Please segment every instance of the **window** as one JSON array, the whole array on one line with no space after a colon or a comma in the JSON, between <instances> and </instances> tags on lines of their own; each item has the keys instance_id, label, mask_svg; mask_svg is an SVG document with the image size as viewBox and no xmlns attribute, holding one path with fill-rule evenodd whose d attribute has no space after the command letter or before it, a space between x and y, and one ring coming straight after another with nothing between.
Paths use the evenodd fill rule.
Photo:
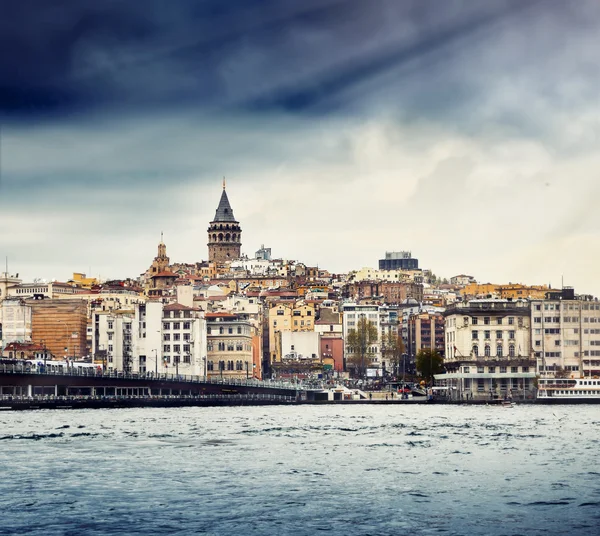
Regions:
<instances>
[{"instance_id":1,"label":"window","mask_svg":"<svg viewBox=\"0 0 600 536\"><path fill-rule=\"evenodd\" d=\"M110 321L108 323L108 329L111 330L113 329L113 323L114 322Z\"/></svg>"},{"instance_id":2,"label":"window","mask_svg":"<svg viewBox=\"0 0 600 536\"><path fill-rule=\"evenodd\" d=\"M223 342L219 342L218 345L218 350L221 351L225 351L225 343Z\"/></svg>"},{"instance_id":3,"label":"window","mask_svg":"<svg viewBox=\"0 0 600 536\"><path fill-rule=\"evenodd\" d=\"M522 368L522 372L524 373L528 373L529 371L529 367L527 366L523 366Z\"/></svg>"},{"instance_id":4,"label":"window","mask_svg":"<svg viewBox=\"0 0 600 536\"><path fill-rule=\"evenodd\" d=\"M502 317L498 317L497 320L497 324L500 325L501 325L503 320Z\"/></svg>"},{"instance_id":5,"label":"window","mask_svg":"<svg viewBox=\"0 0 600 536\"><path fill-rule=\"evenodd\" d=\"M478 331L474 330L472 332L472 338L473 340L477 340L478 338Z\"/></svg>"},{"instance_id":6,"label":"window","mask_svg":"<svg viewBox=\"0 0 600 536\"><path fill-rule=\"evenodd\" d=\"M508 324L510 325L514 325L514 317L508 317Z\"/></svg>"},{"instance_id":7,"label":"window","mask_svg":"<svg viewBox=\"0 0 600 536\"><path fill-rule=\"evenodd\" d=\"M486 339L490 339L491 337L491 332L488 330L487 329L484 333L484 338Z\"/></svg>"},{"instance_id":8,"label":"window","mask_svg":"<svg viewBox=\"0 0 600 536\"><path fill-rule=\"evenodd\" d=\"M185 330L189 330L191 326L191 323L189 322L184 322L183 325L183 329Z\"/></svg>"},{"instance_id":9,"label":"window","mask_svg":"<svg viewBox=\"0 0 600 536\"><path fill-rule=\"evenodd\" d=\"M168 330L170 326L171 325L167 322L163 323L163 328L164 330Z\"/></svg>"},{"instance_id":10,"label":"window","mask_svg":"<svg viewBox=\"0 0 600 536\"><path fill-rule=\"evenodd\" d=\"M180 353L180 345L178 344L173 346L173 351L178 353L179 351Z\"/></svg>"},{"instance_id":11,"label":"window","mask_svg":"<svg viewBox=\"0 0 600 536\"><path fill-rule=\"evenodd\" d=\"M484 373L484 367L482 366L478 366L477 369L477 373Z\"/></svg>"},{"instance_id":12,"label":"window","mask_svg":"<svg viewBox=\"0 0 600 536\"><path fill-rule=\"evenodd\" d=\"M472 323L473 325L477 325L478 324L478 320L477 317L472 317Z\"/></svg>"},{"instance_id":13,"label":"window","mask_svg":"<svg viewBox=\"0 0 600 536\"><path fill-rule=\"evenodd\" d=\"M229 327L228 330L228 334L233 334L233 327Z\"/></svg>"},{"instance_id":14,"label":"window","mask_svg":"<svg viewBox=\"0 0 600 536\"><path fill-rule=\"evenodd\" d=\"M113 345L108 345L108 351L111 352L113 351Z\"/></svg>"},{"instance_id":15,"label":"window","mask_svg":"<svg viewBox=\"0 0 600 536\"><path fill-rule=\"evenodd\" d=\"M515 367L511 367L511 373L518 373L518 367L514 366Z\"/></svg>"},{"instance_id":16,"label":"window","mask_svg":"<svg viewBox=\"0 0 600 536\"><path fill-rule=\"evenodd\" d=\"M470 373L470 367L468 366L467 366L463 367L464 374L465 373Z\"/></svg>"},{"instance_id":17,"label":"window","mask_svg":"<svg viewBox=\"0 0 600 536\"><path fill-rule=\"evenodd\" d=\"M180 327L181 323L179 322L175 322L173 326L173 329L177 329L176 330L180 329Z\"/></svg>"},{"instance_id":18,"label":"window","mask_svg":"<svg viewBox=\"0 0 600 536\"><path fill-rule=\"evenodd\" d=\"M191 361L190 355L184 355L183 360L183 362L189 364Z\"/></svg>"},{"instance_id":19,"label":"window","mask_svg":"<svg viewBox=\"0 0 600 536\"><path fill-rule=\"evenodd\" d=\"M228 342L227 347L227 351L234 351L234 346L232 342Z\"/></svg>"},{"instance_id":20,"label":"window","mask_svg":"<svg viewBox=\"0 0 600 536\"><path fill-rule=\"evenodd\" d=\"M163 340L166 341L170 341L170 334L166 333L164 334L163 335Z\"/></svg>"},{"instance_id":21,"label":"window","mask_svg":"<svg viewBox=\"0 0 600 536\"><path fill-rule=\"evenodd\" d=\"M489 325L490 323L490 317L484 317L484 323L485 325Z\"/></svg>"},{"instance_id":22,"label":"window","mask_svg":"<svg viewBox=\"0 0 600 536\"><path fill-rule=\"evenodd\" d=\"M163 351L166 352L170 352L171 347L168 344L163 346Z\"/></svg>"},{"instance_id":23,"label":"window","mask_svg":"<svg viewBox=\"0 0 600 536\"><path fill-rule=\"evenodd\" d=\"M472 351L473 354L476 358L479 354L479 350L477 345L474 345Z\"/></svg>"},{"instance_id":24,"label":"window","mask_svg":"<svg viewBox=\"0 0 600 536\"><path fill-rule=\"evenodd\" d=\"M185 341L189 341L190 339L190 335L189 333L185 333L183 336L183 340Z\"/></svg>"},{"instance_id":25,"label":"window","mask_svg":"<svg viewBox=\"0 0 600 536\"><path fill-rule=\"evenodd\" d=\"M507 367L505 366L501 366L499 367L500 369L500 373L506 373L507 371Z\"/></svg>"},{"instance_id":26,"label":"window","mask_svg":"<svg viewBox=\"0 0 600 536\"><path fill-rule=\"evenodd\" d=\"M540 340L536 340L535 342L535 346L541 346L541 342Z\"/></svg>"},{"instance_id":27,"label":"window","mask_svg":"<svg viewBox=\"0 0 600 536\"><path fill-rule=\"evenodd\" d=\"M236 351L243 351L243 347L242 343L239 343L239 341L236 345Z\"/></svg>"},{"instance_id":28,"label":"window","mask_svg":"<svg viewBox=\"0 0 600 536\"><path fill-rule=\"evenodd\" d=\"M214 362L212 361L208 361L207 366L207 370L212 371L214 370Z\"/></svg>"},{"instance_id":29,"label":"window","mask_svg":"<svg viewBox=\"0 0 600 536\"><path fill-rule=\"evenodd\" d=\"M502 345L497 345L496 350L496 356L501 357L502 355Z\"/></svg>"},{"instance_id":30,"label":"window","mask_svg":"<svg viewBox=\"0 0 600 536\"><path fill-rule=\"evenodd\" d=\"M173 340L175 341L179 341L180 339L180 333L175 333L173 336Z\"/></svg>"},{"instance_id":31,"label":"window","mask_svg":"<svg viewBox=\"0 0 600 536\"><path fill-rule=\"evenodd\" d=\"M108 333L108 340L111 341L113 340L113 333Z\"/></svg>"},{"instance_id":32,"label":"window","mask_svg":"<svg viewBox=\"0 0 600 536\"><path fill-rule=\"evenodd\" d=\"M514 340L515 338L515 331L509 331L509 339Z\"/></svg>"},{"instance_id":33,"label":"window","mask_svg":"<svg viewBox=\"0 0 600 536\"><path fill-rule=\"evenodd\" d=\"M491 355L491 350L489 345L486 345L484 349L484 354L487 358L488 357Z\"/></svg>"},{"instance_id":34,"label":"window","mask_svg":"<svg viewBox=\"0 0 600 536\"><path fill-rule=\"evenodd\" d=\"M188 344L184 344L183 346L183 350L184 352L188 352L189 354L190 350L190 345Z\"/></svg>"},{"instance_id":35,"label":"window","mask_svg":"<svg viewBox=\"0 0 600 536\"><path fill-rule=\"evenodd\" d=\"M504 332L500 331L496 331L496 338L498 339L502 339L502 333Z\"/></svg>"},{"instance_id":36,"label":"window","mask_svg":"<svg viewBox=\"0 0 600 536\"><path fill-rule=\"evenodd\" d=\"M238 326L237 329L237 333L240 334L242 333L242 329L241 326Z\"/></svg>"},{"instance_id":37,"label":"window","mask_svg":"<svg viewBox=\"0 0 600 536\"><path fill-rule=\"evenodd\" d=\"M490 366L489 368L488 366L488 372L491 373L495 373L496 371L494 366Z\"/></svg>"}]
</instances>

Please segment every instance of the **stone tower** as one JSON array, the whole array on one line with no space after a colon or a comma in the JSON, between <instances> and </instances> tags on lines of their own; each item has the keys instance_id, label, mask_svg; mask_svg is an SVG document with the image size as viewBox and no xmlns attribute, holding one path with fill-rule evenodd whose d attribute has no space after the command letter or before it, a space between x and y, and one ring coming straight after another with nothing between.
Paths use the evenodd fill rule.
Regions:
<instances>
[{"instance_id":1,"label":"stone tower","mask_svg":"<svg viewBox=\"0 0 600 536\"><path fill-rule=\"evenodd\" d=\"M226 191L225 180L223 180L223 189L220 201L215 216L208 229L208 239L209 261L213 261L217 263L221 263L239 258L241 246L241 229L238 221L236 221L227 196Z\"/></svg>"}]
</instances>

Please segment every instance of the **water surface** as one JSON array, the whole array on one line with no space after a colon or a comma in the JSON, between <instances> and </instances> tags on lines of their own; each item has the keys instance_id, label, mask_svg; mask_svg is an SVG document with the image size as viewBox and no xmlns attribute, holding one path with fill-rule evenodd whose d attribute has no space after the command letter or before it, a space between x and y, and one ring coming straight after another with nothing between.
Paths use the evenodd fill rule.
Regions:
<instances>
[{"instance_id":1,"label":"water surface","mask_svg":"<svg viewBox=\"0 0 600 536\"><path fill-rule=\"evenodd\" d=\"M597 534L600 523L600 490L599 435L600 413L598 406L544 407L370 405L343 406L192 408L7 412L0 413L0 534L66 535L99 534L316 534L322 532L347 535L382 534L561 534L580 535Z\"/></svg>"}]
</instances>

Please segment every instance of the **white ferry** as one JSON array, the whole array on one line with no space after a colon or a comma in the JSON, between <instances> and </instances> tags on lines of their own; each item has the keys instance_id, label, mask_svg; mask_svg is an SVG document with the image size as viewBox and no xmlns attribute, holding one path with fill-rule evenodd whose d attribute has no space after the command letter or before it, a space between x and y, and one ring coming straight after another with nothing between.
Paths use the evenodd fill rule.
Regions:
<instances>
[{"instance_id":1,"label":"white ferry","mask_svg":"<svg viewBox=\"0 0 600 536\"><path fill-rule=\"evenodd\" d=\"M600 379L587 377L588 378L570 379L560 379L556 378L550 379L543 378L539 379L537 398L539 402L552 403L600 403Z\"/></svg>"}]
</instances>

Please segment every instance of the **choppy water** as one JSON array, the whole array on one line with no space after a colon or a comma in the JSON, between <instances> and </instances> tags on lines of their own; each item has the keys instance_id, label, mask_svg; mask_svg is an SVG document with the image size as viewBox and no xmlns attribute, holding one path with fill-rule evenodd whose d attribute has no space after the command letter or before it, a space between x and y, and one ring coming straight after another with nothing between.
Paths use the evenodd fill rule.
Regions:
<instances>
[{"instance_id":1,"label":"choppy water","mask_svg":"<svg viewBox=\"0 0 600 536\"><path fill-rule=\"evenodd\" d=\"M336 406L153 409L11 412L0 413L0 534L78 535L99 534L314 534L322 532L347 535L384 534L557 534L584 535L600 533L600 406L558 407L522 406L509 409L497 406L477 407L352 405Z\"/></svg>"}]
</instances>

